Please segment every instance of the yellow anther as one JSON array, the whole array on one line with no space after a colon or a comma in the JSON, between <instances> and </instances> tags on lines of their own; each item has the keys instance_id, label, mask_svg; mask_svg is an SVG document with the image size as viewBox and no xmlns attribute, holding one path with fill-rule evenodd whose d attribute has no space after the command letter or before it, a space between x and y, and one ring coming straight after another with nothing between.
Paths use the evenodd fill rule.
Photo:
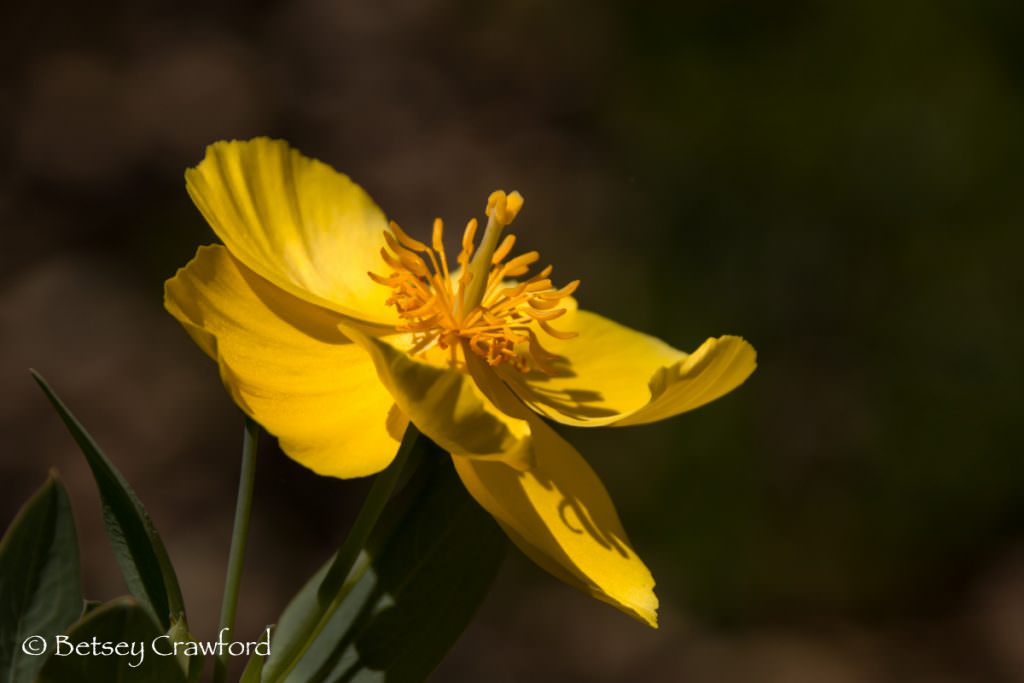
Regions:
<instances>
[{"instance_id":1,"label":"yellow anther","mask_svg":"<svg viewBox=\"0 0 1024 683\"><path fill-rule=\"evenodd\" d=\"M441 218L435 218L432 231L432 243L433 249L443 256L444 253L442 236L443 234L443 222Z\"/></svg>"},{"instance_id":2,"label":"yellow anther","mask_svg":"<svg viewBox=\"0 0 1024 683\"><path fill-rule=\"evenodd\" d=\"M508 234L503 240L492 256L491 261L492 265L497 265L506 258L515 244L516 238L514 234Z\"/></svg>"},{"instance_id":3,"label":"yellow anther","mask_svg":"<svg viewBox=\"0 0 1024 683\"><path fill-rule=\"evenodd\" d=\"M478 226L478 222L475 218L468 221L468 222L463 235L462 246L463 251L470 255L472 254L474 247L474 239Z\"/></svg>"},{"instance_id":4,"label":"yellow anther","mask_svg":"<svg viewBox=\"0 0 1024 683\"><path fill-rule=\"evenodd\" d=\"M506 274L511 277L517 277L526 273L529 269L528 267L540 259L540 254L536 251L530 251L515 257L506 263Z\"/></svg>"},{"instance_id":5,"label":"yellow anther","mask_svg":"<svg viewBox=\"0 0 1024 683\"><path fill-rule=\"evenodd\" d=\"M419 252L423 252L428 250L427 246L421 242L412 238L403 231L395 221L390 221L390 226L391 230L394 235L402 245L411 250Z\"/></svg>"}]
</instances>

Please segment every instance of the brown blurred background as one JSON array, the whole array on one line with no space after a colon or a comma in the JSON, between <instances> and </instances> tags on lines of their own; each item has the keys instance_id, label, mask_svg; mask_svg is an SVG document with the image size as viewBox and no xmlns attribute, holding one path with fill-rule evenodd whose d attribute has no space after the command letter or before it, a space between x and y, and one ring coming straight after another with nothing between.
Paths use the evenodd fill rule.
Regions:
<instances>
[{"instance_id":1,"label":"brown blurred background","mask_svg":"<svg viewBox=\"0 0 1024 683\"><path fill-rule=\"evenodd\" d=\"M516 232L566 279L582 278L581 303L689 350L709 335L741 333L759 348L761 367L748 384L719 403L661 425L567 434L605 478L635 545L658 578L662 627L657 633L565 587L513 552L480 616L436 675L436 681L650 681L804 683L1024 681L1024 462L1022 458L1022 172L1024 168L1024 4L1003 1L847 2L704 0L669 5L470 1L121 3L6 3L0 15L0 431L0 503L5 523L55 464L67 479L77 511L89 594L104 599L123 593L85 465L25 370L35 366L49 379L129 478L155 518L177 565L198 635L213 635L236 485L241 422L209 362L161 308L161 282L213 237L184 192L182 173L216 139L275 134L352 175L406 228L423 231L437 214L456 224L481 213L486 194L498 187L520 190L528 200ZM260 457L253 528L240 617L244 633L255 634L276 616L293 590L338 544L366 483L321 480L288 460L265 438Z\"/></svg>"}]
</instances>

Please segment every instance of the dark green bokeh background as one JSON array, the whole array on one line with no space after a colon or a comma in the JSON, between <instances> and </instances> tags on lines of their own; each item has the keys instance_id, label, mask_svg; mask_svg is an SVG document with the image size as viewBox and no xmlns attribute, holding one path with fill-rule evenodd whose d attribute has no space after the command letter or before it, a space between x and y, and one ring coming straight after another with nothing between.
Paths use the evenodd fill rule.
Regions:
<instances>
[{"instance_id":1,"label":"dark green bokeh background","mask_svg":"<svg viewBox=\"0 0 1024 683\"><path fill-rule=\"evenodd\" d=\"M24 370L39 367L125 468L165 534L200 622L212 632L222 576L241 426L209 363L161 308L161 282L212 237L185 193L181 174L214 139L277 135L348 173L411 232L424 231L436 214L455 225L479 213L493 188L520 189L528 203L515 228L525 246L539 249L563 280L581 278L581 304L689 350L713 334L741 333L759 349L761 367L743 388L712 406L653 427L566 433L605 478L634 542L658 579L663 628L655 634L562 586L519 558L511 560L480 618L438 674L439 680L950 681L1024 681L1024 469L1022 441L1021 178L1024 173L1024 6L1010 2L690 2L677 5L430 1L361 4L304 1L11 6L0 12L0 227L1 428L10 444L0 462L6 520L56 462L72 482L86 553L87 581L102 598L118 593L85 471ZM317 479L280 455L265 441L244 622L255 633L274 618L290 591L336 545L363 486Z\"/></svg>"}]
</instances>

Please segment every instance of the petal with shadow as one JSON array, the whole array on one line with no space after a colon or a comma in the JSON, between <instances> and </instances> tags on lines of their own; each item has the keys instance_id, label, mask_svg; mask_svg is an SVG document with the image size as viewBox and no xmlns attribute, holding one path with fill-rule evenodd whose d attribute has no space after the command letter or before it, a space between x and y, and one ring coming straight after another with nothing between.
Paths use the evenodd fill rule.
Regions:
<instances>
[{"instance_id":1,"label":"petal with shadow","mask_svg":"<svg viewBox=\"0 0 1024 683\"><path fill-rule=\"evenodd\" d=\"M446 451L461 453L468 457L516 459L528 444L529 428L526 421L503 413L480 390L470 375L456 368L415 358L407 353L408 341L403 335L375 337L357 328L343 327L347 335L367 352L375 365L380 382L389 390L401 412L421 431Z\"/></svg>"},{"instance_id":2,"label":"petal with shadow","mask_svg":"<svg viewBox=\"0 0 1024 683\"><path fill-rule=\"evenodd\" d=\"M392 398L379 381L369 356L338 330L339 314L290 295L242 265L223 245L201 247L192 261L165 284L165 307L219 365L223 381L237 404L280 441L281 448L295 460L324 476L351 477L370 475L388 466L398 448L388 429ZM402 416L392 416L392 424Z\"/></svg>"},{"instance_id":3,"label":"petal with shadow","mask_svg":"<svg viewBox=\"0 0 1024 683\"><path fill-rule=\"evenodd\" d=\"M752 346L741 338L730 336L708 339L692 355L675 349L659 339L631 329L601 316L584 310L574 310L564 317L560 328L578 332L578 336L568 340L544 339L542 344L557 358L552 362L555 372L549 375L536 371L524 375L503 369L502 377L524 402L542 415L561 423L577 426L623 426L657 421L701 406L727 393L741 384L756 368L756 355Z\"/></svg>"},{"instance_id":4,"label":"petal with shadow","mask_svg":"<svg viewBox=\"0 0 1024 683\"><path fill-rule=\"evenodd\" d=\"M657 627L657 599L653 590L655 580L630 545L608 493L598 477L578 452L537 417L530 419L532 434L531 467L526 471L499 461L454 457L456 469L470 493L500 524L519 548L540 566L562 580L587 592L651 626Z\"/></svg>"}]
</instances>

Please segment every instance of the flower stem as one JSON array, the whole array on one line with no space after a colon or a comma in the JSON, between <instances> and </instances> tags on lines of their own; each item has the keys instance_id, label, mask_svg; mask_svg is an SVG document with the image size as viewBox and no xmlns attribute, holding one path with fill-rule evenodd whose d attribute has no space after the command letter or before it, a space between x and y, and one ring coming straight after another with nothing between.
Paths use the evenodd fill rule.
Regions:
<instances>
[{"instance_id":1,"label":"flower stem","mask_svg":"<svg viewBox=\"0 0 1024 683\"><path fill-rule=\"evenodd\" d=\"M244 431L240 477L224 592L223 596L218 633L218 641L222 633L230 643L230 635L234 627L248 534L255 476L255 465L259 428L258 424L250 418L246 417ZM213 683L223 683L227 675L228 653L225 646L218 654L214 664Z\"/></svg>"},{"instance_id":2,"label":"flower stem","mask_svg":"<svg viewBox=\"0 0 1024 683\"><path fill-rule=\"evenodd\" d=\"M363 552L378 521L399 480L421 434L411 421L406 430L396 456L390 465L376 476L368 494L343 544L318 588L318 601L322 608L311 613L305 622L295 627L296 632L290 639L276 666L272 662L264 672L264 680L283 681L293 669L328 623L345 598L369 566L368 558Z\"/></svg>"}]
</instances>

